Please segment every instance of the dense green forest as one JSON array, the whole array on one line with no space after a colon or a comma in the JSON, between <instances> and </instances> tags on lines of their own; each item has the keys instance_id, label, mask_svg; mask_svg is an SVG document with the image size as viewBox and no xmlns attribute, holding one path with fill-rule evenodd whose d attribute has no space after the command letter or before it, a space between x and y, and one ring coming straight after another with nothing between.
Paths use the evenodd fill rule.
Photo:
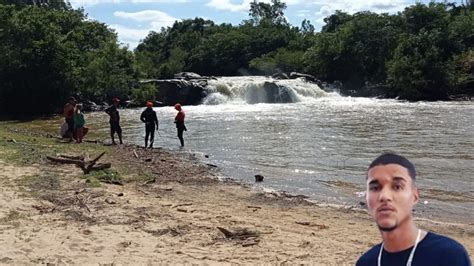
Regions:
<instances>
[{"instance_id":1,"label":"dense green forest","mask_svg":"<svg viewBox=\"0 0 474 266\"><path fill-rule=\"evenodd\" d=\"M324 81L340 81L344 85L343 92L358 95L381 95L411 100L446 100L452 95L474 95L474 1L470 0L460 5L447 3L415 4L396 14L379 14L368 12L350 14L339 11L324 19L325 24L318 33L310 21L305 20L298 26L289 25L284 16L286 4L278 0L273 0L268 4L255 1L250 4L249 17L238 25L224 24L217 25L212 21L199 18L183 20L158 32L150 32L133 52L120 44L116 33L103 23L88 19L84 11L73 9L67 2L42 0L0 0L0 113L21 114L40 114L53 112L61 108L66 98L73 94L83 100L102 102L115 96L140 102L155 95L157 88L150 85L140 86L139 79L172 77L175 72L190 71L205 75L267 75L279 72L299 72L311 74Z\"/></svg>"}]
</instances>

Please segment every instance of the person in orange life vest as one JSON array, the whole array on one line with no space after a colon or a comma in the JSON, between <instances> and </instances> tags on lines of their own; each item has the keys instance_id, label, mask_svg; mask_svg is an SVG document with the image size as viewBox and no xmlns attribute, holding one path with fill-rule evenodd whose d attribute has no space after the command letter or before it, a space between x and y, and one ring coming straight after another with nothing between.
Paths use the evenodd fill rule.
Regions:
<instances>
[{"instance_id":1,"label":"person in orange life vest","mask_svg":"<svg viewBox=\"0 0 474 266\"><path fill-rule=\"evenodd\" d=\"M72 141L74 130L74 123L73 116L74 110L76 103L76 101L74 97L70 97L65 105L63 110L63 114L65 118L65 122L66 122L68 126L65 136L60 136L63 137L68 137Z\"/></svg>"},{"instance_id":2,"label":"person in orange life vest","mask_svg":"<svg viewBox=\"0 0 474 266\"><path fill-rule=\"evenodd\" d=\"M184 147L183 131L187 131L187 129L184 123L185 118L185 114L183 110L182 109L181 104L177 103L175 106L175 108L178 112L175 118L175 120L177 131L177 135L180 141L181 145L181 147Z\"/></svg>"}]
</instances>

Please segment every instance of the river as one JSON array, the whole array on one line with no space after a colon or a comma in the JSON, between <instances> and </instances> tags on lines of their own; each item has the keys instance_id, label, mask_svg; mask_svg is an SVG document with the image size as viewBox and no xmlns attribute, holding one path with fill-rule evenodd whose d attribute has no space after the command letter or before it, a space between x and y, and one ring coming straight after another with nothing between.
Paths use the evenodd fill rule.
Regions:
<instances>
[{"instance_id":1,"label":"river","mask_svg":"<svg viewBox=\"0 0 474 266\"><path fill-rule=\"evenodd\" d=\"M336 93L325 92L315 85L298 80L275 81L262 77L244 77L236 78L224 77L210 82L209 95L200 106L183 106L186 113L185 149L180 149L173 121L176 111L171 107L155 107L160 121L160 132L156 137L155 146L195 154L204 161L219 166L223 174L243 182L254 183L254 174L261 174L266 178L258 187L306 195L318 202L353 206L364 200L366 167L374 158L384 152L391 151L404 155L415 164L418 174L417 182L421 190L421 199L416 209L417 215L425 218L453 222L472 223L474 216L474 188L472 175L474 171L474 104L470 102L409 102L386 99L343 97ZM125 142L143 145L144 127L139 119L141 108L121 110ZM265 81L275 82L286 89L291 95L291 103L267 104L265 95L260 92ZM108 130L107 116L101 113L86 114L90 128L106 137Z\"/></svg>"}]
</instances>

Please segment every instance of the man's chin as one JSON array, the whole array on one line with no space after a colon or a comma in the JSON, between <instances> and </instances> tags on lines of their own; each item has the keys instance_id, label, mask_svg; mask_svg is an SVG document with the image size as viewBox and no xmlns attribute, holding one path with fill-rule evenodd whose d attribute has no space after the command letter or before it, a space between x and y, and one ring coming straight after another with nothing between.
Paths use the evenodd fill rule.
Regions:
<instances>
[{"instance_id":1,"label":"man's chin","mask_svg":"<svg viewBox=\"0 0 474 266\"><path fill-rule=\"evenodd\" d=\"M380 231L386 232L390 232L397 228L397 226L396 225L389 227L385 226L381 226L379 225L378 227Z\"/></svg>"},{"instance_id":2,"label":"man's chin","mask_svg":"<svg viewBox=\"0 0 474 266\"><path fill-rule=\"evenodd\" d=\"M388 232L392 231L397 228L397 224L395 223L377 223L377 225L380 231Z\"/></svg>"}]
</instances>

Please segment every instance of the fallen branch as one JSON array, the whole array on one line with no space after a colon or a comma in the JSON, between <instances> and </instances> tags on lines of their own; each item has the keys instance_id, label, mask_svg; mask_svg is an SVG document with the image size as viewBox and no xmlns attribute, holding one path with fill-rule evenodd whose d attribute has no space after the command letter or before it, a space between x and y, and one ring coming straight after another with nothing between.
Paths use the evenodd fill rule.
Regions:
<instances>
[{"instance_id":1,"label":"fallen branch","mask_svg":"<svg viewBox=\"0 0 474 266\"><path fill-rule=\"evenodd\" d=\"M133 149L133 153L136 158L139 159L139 157L136 151L134 150Z\"/></svg>"},{"instance_id":2,"label":"fallen branch","mask_svg":"<svg viewBox=\"0 0 474 266\"><path fill-rule=\"evenodd\" d=\"M217 229L221 231L225 236L227 238L235 239L239 239L244 240L248 238L255 238L259 237L259 232L250 230L251 229L243 228L237 229L232 232L232 231L226 229L221 227L217 227Z\"/></svg>"},{"instance_id":3,"label":"fallen branch","mask_svg":"<svg viewBox=\"0 0 474 266\"><path fill-rule=\"evenodd\" d=\"M88 174L91 170L94 165L105 153L105 151L103 152L89 163L89 165L83 169L84 173L84 174Z\"/></svg>"},{"instance_id":4,"label":"fallen branch","mask_svg":"<svg viewBox=\"0 0 474 266\"><path fill-rule=\"evenodd\" d=\"M50 156L46 156L46 158L54 162L69 164L74 164L81 168L81 169L84 168L84 161L72 159L60 158Z\"/></svg>"},{"instance_id":5,"label":"fallen branch","mask_svg":"<svg viewBox=\"0 0 474 266\"><path fill-rule=\"evenodd\" d=\"M68 159L77 160L84 161L84 156L80 155L75 156L73 155L69 155L59 154L59 157L62 157Z\"/></svg>"},{"instance_id":6,"label":"fallen branch","mask_svg":"<svg viewBox=\"0 0 474 266\"><path fill-rule=\"evenodd\" d=\"M111 163L99 163L95 165L90 169L96 171L112 168L111 167Z\"/></svg>"},{"instance_id":7,"label":"fallen branch","mask_svg":"<svg viewBox=\"0 0 474 266\"><path fill-rule=\"evenodd\" d=\"M87 174L91 172L89 171L96 170L101 170L111 168L111 164L109 163L104 163L96 164L99 159L106 153L102 152L101 154L91 161L87 162L84 161L84 156L80 156L60 155L60 157L64 157L63 158L48 156L46 156L47 159L54 162L61 163L70 164L74 164L81 168L83 170L84 174Z\"/></svg>"},{"instance_id":8,"label":"fallen branch","mask_svg":"<svg viewBox=\"0 0 474 266\"><path fill-rule=\"evenodd\" d=\"M171 207L174 208L186 206L190 206L194 204L192 203L183 203L181 204L176 204Z\"/></svg>"}]
</instances>

